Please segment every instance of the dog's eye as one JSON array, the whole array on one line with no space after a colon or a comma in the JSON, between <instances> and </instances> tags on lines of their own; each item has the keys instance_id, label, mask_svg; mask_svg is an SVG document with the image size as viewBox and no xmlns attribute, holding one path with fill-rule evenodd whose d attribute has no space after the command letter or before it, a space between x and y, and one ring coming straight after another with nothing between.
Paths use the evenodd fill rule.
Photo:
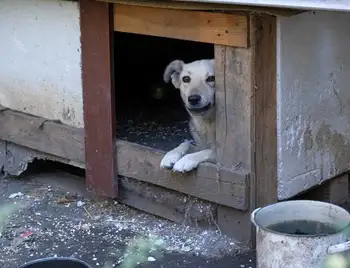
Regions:
<instances>
[{"instance_id":1,"label":"dog's eye","mask_svg":"<svg viewBox=\"0 0 350 268\"><path fill-rule=\"evenodd\" d=\"M215 82L215 76L210 76L205 80L208 82Z\"/></svg>"},{"instance_id":2,"label":"dog's eye","mask_svg":"<svg viewBox=\"0 0 350 268\"><path fill-rule=\"evenodd\" d=\"M183 82L186 83L190 83L191 79L189 76L184 76L182 79Z\"/></svg>"}]
</instances>

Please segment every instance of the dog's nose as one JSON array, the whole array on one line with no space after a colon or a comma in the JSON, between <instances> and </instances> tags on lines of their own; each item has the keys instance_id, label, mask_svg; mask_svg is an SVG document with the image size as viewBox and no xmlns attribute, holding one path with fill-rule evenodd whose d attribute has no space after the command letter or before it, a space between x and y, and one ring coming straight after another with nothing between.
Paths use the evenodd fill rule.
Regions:
<instances>
[{"instance_id":1,"label":"dog's nose","mask_svg":"<svg viewBox=\"0 0 350 268\"><path fill-rule=\"evenodd\" d=\"M191 105L195 105L199 103L201 99L201 96L199 95L191 95L188 97L188 101Z\"/></svg>"}]
</instances>

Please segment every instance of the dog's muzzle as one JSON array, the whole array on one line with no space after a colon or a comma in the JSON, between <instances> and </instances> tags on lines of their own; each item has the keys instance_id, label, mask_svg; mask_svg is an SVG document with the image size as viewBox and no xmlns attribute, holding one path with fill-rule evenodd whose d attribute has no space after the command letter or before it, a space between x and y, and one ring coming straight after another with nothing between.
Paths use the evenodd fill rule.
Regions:
<instances>
[{"instance_id":1,"label":"dog's muzzle","mask_svg":"<svg viewBox=\"0 0 350 268\"><path fill-rule=\"evenodd\" d=\"M206 106L200 107L187 107L187 108L191 113L196 114L202 114L209 110L212 106L211 102L210 104L209 102Z\"/></svg>"}]
</instances>

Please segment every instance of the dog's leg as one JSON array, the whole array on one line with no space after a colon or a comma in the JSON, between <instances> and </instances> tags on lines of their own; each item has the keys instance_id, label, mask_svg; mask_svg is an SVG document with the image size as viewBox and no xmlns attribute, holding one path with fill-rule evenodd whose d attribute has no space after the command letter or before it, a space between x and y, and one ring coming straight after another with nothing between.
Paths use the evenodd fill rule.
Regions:
<instances>
[{"instance_id":1,"label":"dog's leg","mask_svg":"<svg viewBox=\"0 0 350 268\"><path fill-rule=\"evenodd\" d=\"M166 153L161 162L160 165L161 168L170 169L173 167L176 162L180 159L190 150L191 146L191 145L190 141L186 140L177 147L174 149Z\"/></svg>"},{"instance_id":2,"label":"dog's leg","mask_svg":"<svg viewBox=\"0 0 350 268\"><path fill-rule=\"evenodd\" d=\"M213 150L209 149L207 149L201 151L185 155L181 159L177 161L173 167L173 171L175 172L179 172L183 173L188 172L198 167L199 164L203 162L216 162L216 156Z\"/></svg>"}]
</instances>

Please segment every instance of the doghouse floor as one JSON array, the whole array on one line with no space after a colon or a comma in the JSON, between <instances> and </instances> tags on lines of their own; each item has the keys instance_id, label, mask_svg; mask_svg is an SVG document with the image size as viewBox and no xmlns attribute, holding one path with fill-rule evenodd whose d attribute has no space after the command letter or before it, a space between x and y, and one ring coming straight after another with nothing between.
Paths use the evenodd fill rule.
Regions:
<instances>
[{"instance_id":1,"label":"doghouse floor","mask_svg":"<svg viewBox=\"0 0 350 268\"><path fill-rule=\"evenodd\" d=\"M167 151L173 149L186 139L192 139L188 127L188 120L184 120L180 118L173 120L169 119L171 115L166 107L157 109L160 111L156 117L153 112L146 109L142 111L134 110L130 109L124 116L118 116L117 121L117 137L124 140ZM172 111L176 114L176 109Z\"/></svg>"}]
</instances>

